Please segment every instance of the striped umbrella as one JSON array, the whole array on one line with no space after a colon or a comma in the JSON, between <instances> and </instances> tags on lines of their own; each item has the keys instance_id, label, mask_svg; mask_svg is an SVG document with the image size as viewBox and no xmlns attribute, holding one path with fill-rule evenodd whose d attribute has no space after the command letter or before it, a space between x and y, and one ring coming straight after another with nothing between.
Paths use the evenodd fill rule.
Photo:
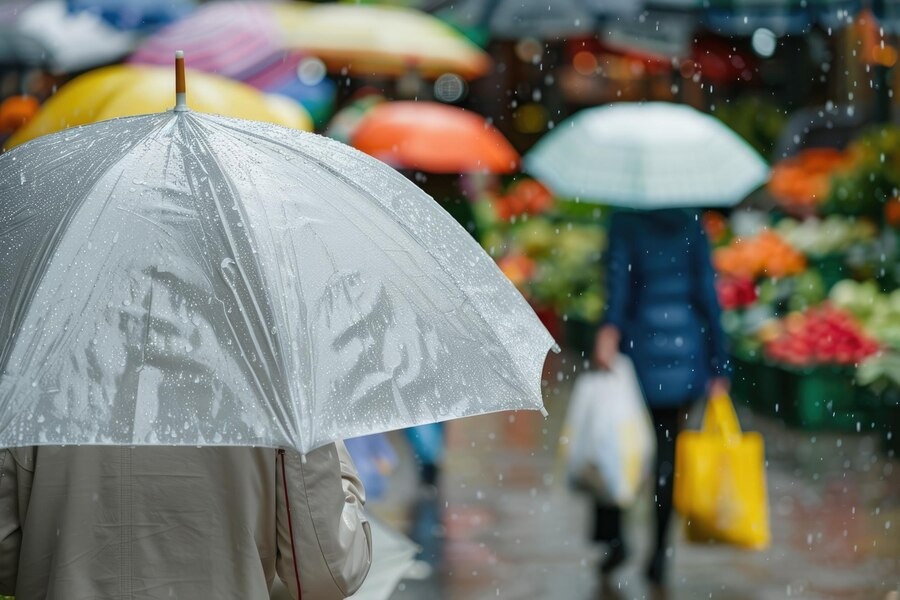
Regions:
<instances>
[{"instance_id":1,"label":"striped umbrella","mask_svg":"<svg viewBox=\"0 0 900 600\"><path fill-rule=\"evenodd\" d=\"M286 54L281 38L281 30L269 5L255 2L218 2L204 5L188 17L165 28L145 40L129 58L130 63L169 66L175 50L183 50L190 59L191 68L232 78L260 88L265 84L283 78L286 74L295 72L299 55Z\"/></svg>"},{"instance_id":2,"label":"striped umbrella","mask_svg":"<svg viewBox=\"0 0 900 600\"><path fill-rule=\"evenodd\" d=\"M301 52L290 49L286 43L277 12L267 3L239 2L215 2L204 5L189 16L146 39L129 59L129 63L168 66L175 50L185 50L192 69L220 75L246 83L262 91L278 93L292 98L308 110L317 123L323 122L332 113L336 86L322 74L316 78L300 78L297 73L305 57Z\"/></svg>"},{"instance_id":3,"label":"striped umbrella","mask_svg":"<svg viewBox=\"0 0 900 600\"><path fill-rule=\"evenodd\" d=\"M286 72L297 67L297 55L285 55L286 50L320 57L333 72L349 69L358 74L401 75L413 67L426 76L438 76L448 71L470 78L484 74L490 66L489 56L448 25L421 11L396 7L339 4L228 2L214 2L203 6L185 19L163 30L146 41L130 59L135 63L168 65L173 51L183 49L191 58L192 68L236 78L256 86L254 78L274 79L280 69Z\"/></svg>"}]
</instances>

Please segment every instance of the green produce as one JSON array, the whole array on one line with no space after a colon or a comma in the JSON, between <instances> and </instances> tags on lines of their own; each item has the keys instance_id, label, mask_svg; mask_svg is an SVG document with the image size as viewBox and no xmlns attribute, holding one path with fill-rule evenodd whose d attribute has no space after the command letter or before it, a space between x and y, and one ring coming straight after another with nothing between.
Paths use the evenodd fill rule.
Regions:
<instances>
[{"instance_id":1,"label":"green produce","mask_svg":"<svg viewBox=\"0 0 900 600\"><path fill-rule=\"evenodd\" d=\"M850 169L834 176L829 196L823 208L825 212L830 214L867 215L877 218L882 218L883 210L889 199L895 197L900 189L900 126L883 126L869 132L855 141L848 149L852 159L852 165Z\"/></svg>"},{"instance_id":2,"label":"green produce","mask_svg":"<svg viewBox=\"0 0 900 600\"><path fill-rule=\"evenodd\" d=\"M761 281L758 286L758 304L772 307L775 314L780 315L790 311L801 311L818 304L826 297L826 288L821 276L815 269L808 269L794 276L776 279L768 278Z\"/></svg>"},{"instance_id":3,"label":"green produce","mask_svg":"<svg viewBox=\"0 0 900 600\"><path fill-rule=\"evenodd\" d=\"M864 329L871 335L890 348L900 349L900 290L895 290L889 294L881 293L874 281L859 282L848 280L843 280L835 285L830 292L829 296L833 304L849 311L860 321Z\"/></svg>"},{"instance_id":4,"label":"green produce","mask_svg":"<svg viewBox=\"0 0 900 600\"><path fill-rule=\"evenodd\" d=\"M888 351L872 357L863 362L857 367L856 380L858 384L871 387L877 391L881 391L889 387L900 388L900 352L894 351Z\"/></svg>"},{"instance_id":5,"label":"green produce","mask_svg":"<svg viewBox=\"0 0 900 600\"><path fill-rule=\"evenodd\" d=\"M821 220L813 218L801 221L790 218L781 219L775 227L777 233L796 249L810 257L819 257L846 252L855 245L870 242L876 238L877 230L874 224L868 220L836 215L832 215Z\"/></svg>"},{"instance_id":6,"label":"green produce","mask_svg":"<svg viewBox=\"0 0 900 600\"><path fill-rule=\"evenodd\" d=\"M554 223L555 236L553 246L548 252L536 257L537 269L529 287L531 297L540 304L551 306L561 317L574 318L592 322L599 321L603 308L602 252L606 241L605 232L594 224Z\"/></svg>"},{"instance_id":7,"label":"green produce","mask_svg":"<svg viewBox=\"0 0 900 600\"><path fill-rule=\"evenodd\" d=\"M557 227L545 219L531 218L515 229L513 235L514 241L527 256L534 258L544 256L551 251L558 240Z\"/></svg>"},{"instance_id":8,"label":"green produce","mask_svg":"<svg viewBox=\"0 0 900 600\"><path fill-rule=\"evenodd\" d=\"M792 288L792 292L788 302L788 306L791 311L802 311L812 306L819 304L826 296L826 292L825 285L820 274L814 269L809 269L791 279Z\"/></svg>"},{"instance_id":9,"label":"green produce","mask_svg":"<svg viewBox=\"0 0 900 600\"><path fill-rule=\"evenodd\" d=\"M765 156L770 155L787 119L785 111L770 101L757 97L750 96L733 102L720 105L713 114L741 136L761 154Z\"/></svg>"},{"instance_id":10,"label":"green produce","mask_svg":"<svg viewBox=\"0 0 900 600\"><path fill-rule=\"evenodd\" d=\"M473 211L479 224L480 243L527 298L536 306L552 309L559 317L596 323L601 318L604 305L602 255L606 242L606 234L599 219L587 219L581 214L572 216L569 204L553 202L544 213L536 214L524 214L514 219L501 219L497 217L496 198L487 197L473 204Z\"/></svg>"}]
</instances>

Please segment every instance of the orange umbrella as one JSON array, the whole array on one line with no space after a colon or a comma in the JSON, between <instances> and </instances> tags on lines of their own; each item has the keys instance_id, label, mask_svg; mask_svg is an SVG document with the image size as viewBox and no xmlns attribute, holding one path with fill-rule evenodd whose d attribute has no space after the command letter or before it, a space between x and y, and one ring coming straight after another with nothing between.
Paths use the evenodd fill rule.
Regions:
<instances>
[{"instance_id":1,"label":"orange umbrella","mask_svg":"<svg viewBox=\"0 0 900 600\"><path fill-rule=\"evenodd\" d=\"M351 145L399 169L412 169L435 173L491 172L503 174L513 172L518 168L520 156L501 133L478 114L458 108L433 102L400 101L383 103L373 108L365 115L350 139Z\"/></svg>"}]
</instances>

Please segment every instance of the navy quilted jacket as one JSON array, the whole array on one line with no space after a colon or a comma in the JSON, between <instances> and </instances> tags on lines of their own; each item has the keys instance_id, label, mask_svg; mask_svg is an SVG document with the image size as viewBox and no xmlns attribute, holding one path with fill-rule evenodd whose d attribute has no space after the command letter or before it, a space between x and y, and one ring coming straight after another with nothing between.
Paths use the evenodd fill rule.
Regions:
<instances>
[{"instance_id":1,"label":"navy quilted jacket","mask_svg":"<svg viewBox=\"0 0 900 600\"><path fill-rule=\"evenodd\" d=\"M710 377L728 375L729 367L724 336L720 322L720 311L714 287L714 272L711 264L709 243L696 211L675 209L616 213L611 217L607 263L608 303L604 322L616 325L622 333L622 350L632 358L648 404L654 407L675 406L685 404L702 396Z\"/></svg>"}]
</instances>

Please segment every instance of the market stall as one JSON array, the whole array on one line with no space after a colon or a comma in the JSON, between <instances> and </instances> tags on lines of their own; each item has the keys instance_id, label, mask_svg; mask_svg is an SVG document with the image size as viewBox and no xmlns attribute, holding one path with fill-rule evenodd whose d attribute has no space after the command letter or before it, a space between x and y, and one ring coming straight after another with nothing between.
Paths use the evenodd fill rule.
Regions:
<instances>
[{"instance_id":1,"label":"market stall","mask_svg":"<svg viewBox=\"0 0 900 600\"><path fill-rule=\"evenodd\" d=\"M897 251L900 228L900 130L895 127L880 127L864 132L843 150L828 148L808 149L774 166L768 191L778 207L770 212L733 211L727 221L719 212L706 216L710 237L718 242L713 259L720 276L718 289L734 353L736 395L757 409L802 428L859 431L883 428L885 441L896 446L900 384L900 256Z\"/></svg>"}]
</instances>

